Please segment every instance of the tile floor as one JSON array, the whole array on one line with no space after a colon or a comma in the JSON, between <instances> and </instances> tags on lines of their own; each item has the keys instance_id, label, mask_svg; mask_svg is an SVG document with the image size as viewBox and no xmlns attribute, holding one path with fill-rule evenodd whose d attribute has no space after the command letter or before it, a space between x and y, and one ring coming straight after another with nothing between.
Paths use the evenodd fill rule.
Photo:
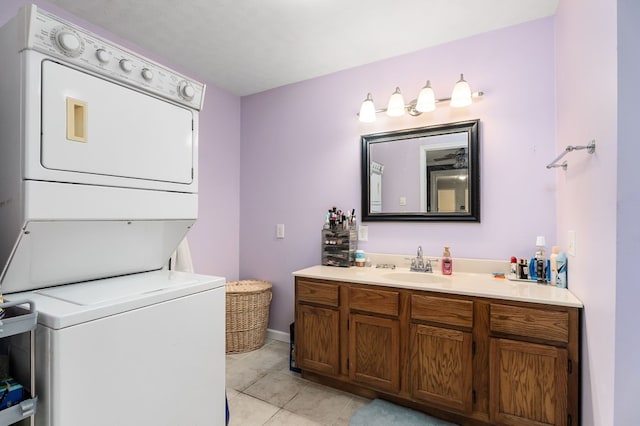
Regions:
<instances>
[{"instance_id":1,"label":"tile floor","mask_svg":"<svg viewBox=\"0 0 640 426\"><path fill-rule=\"evenodd\" d=\"M227 393L230 412L230 426L250 426L273 425L281 426L348 425L352 414L359 408L367 404L370 400L301 379L300 374L289 371L289 343L273 340L267 340L261 349L241 354L230 354L226 356L226 379Z\"/></svg>"}]
</instances>

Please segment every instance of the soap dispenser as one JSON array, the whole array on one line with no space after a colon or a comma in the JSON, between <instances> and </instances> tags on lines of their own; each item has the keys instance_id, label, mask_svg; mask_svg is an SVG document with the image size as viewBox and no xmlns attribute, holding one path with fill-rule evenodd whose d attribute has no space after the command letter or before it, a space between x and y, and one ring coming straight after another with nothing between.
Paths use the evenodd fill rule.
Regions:
<instances>
[{"instance_id":1,"label":"soap dispenser","mask_svg":"<svg viewBox=\"0 0 640 426\"><path fill-rule=\"evenodd\" d=\"M445 246L444 249L441 265L442 265L442 274L445 275L451 275L452 273L452 264L453 262L451 256L450 251L448 246Z\"/></svg>"}]
</instances>

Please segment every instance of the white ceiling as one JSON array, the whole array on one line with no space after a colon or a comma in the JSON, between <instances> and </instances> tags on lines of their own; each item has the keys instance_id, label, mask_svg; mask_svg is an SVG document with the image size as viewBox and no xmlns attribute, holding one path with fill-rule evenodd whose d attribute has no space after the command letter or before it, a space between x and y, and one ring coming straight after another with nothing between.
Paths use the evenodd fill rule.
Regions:
<instances>
[{"instance_id":1,"label":"white ceiling","mask_svg":"<svg viewBox=\"0 0 640 426\"><path fill-rule=\"evenodd\" d=\"M350 68L477 34L554 14L559 0L181 0L48 0L69 12L103 28L191 71L198 76L236 95L242 96Z\"/></svg>"}]
</instances>

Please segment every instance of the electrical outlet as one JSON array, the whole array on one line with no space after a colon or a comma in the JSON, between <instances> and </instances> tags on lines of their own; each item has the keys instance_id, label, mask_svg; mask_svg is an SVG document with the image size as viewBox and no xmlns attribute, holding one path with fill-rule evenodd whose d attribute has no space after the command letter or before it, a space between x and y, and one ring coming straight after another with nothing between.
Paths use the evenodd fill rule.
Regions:
<instances>
[{"instance_id":1,"label":"electrical outlet","mask_svg":"<svg viewBox=\"0 0 640 426\"><path fill-rule=\"evenodd\" d=\"M576 235L575 231L569 229L568 234L568 244L567 251L569 255L574 256L576 255Z\"/></svg>"},{"instance_id":2,"label":"electrical outlet","mask_svg":"<svg viewBox=\"0 0 640 426\"><path fill-rule=\"evenodd\" d=\"M368 241L368 226L364 225L359 225L358 230L358 240L361 241Z\"/></svg>"},{"instance_id":3,"label":"electrical outlet","mask_svg":"<svg viewBox=\"0 0 640 426\"><path fill-rule=\"evenodd\" d=\"M285 237L285 233L284 224L277 224L276 229L276 238L280 239L284 239Z\"/></svg>"},{"instance_id":4,"label":"electrical outlet","mask_svg":"<svg viewBox=\"0 0 640 426\"><path fill-rule=\"evenodd\" d=\"M406 206L407 202L407 201L406 197L402 196L399 201L400 206Z\"/></svg>"}]
</instances>

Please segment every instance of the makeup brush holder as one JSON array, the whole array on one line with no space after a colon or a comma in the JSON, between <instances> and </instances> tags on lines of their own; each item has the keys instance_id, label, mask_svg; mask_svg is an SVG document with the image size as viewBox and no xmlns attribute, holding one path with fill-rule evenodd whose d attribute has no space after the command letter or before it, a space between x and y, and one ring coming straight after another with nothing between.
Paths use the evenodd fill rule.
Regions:
<instances>
[{"instance_id":1,"label":"makeup brush holder","mask_svg":"<svg viewBox=\"0 0 640 426\"><path fill-rule=\"evenodd\" d=\"M357 230L353 227L350 229L322 229L321 265L345 267L353 266L355 262L355 256L357 248Z\"/></svg>"}]
</instances>

